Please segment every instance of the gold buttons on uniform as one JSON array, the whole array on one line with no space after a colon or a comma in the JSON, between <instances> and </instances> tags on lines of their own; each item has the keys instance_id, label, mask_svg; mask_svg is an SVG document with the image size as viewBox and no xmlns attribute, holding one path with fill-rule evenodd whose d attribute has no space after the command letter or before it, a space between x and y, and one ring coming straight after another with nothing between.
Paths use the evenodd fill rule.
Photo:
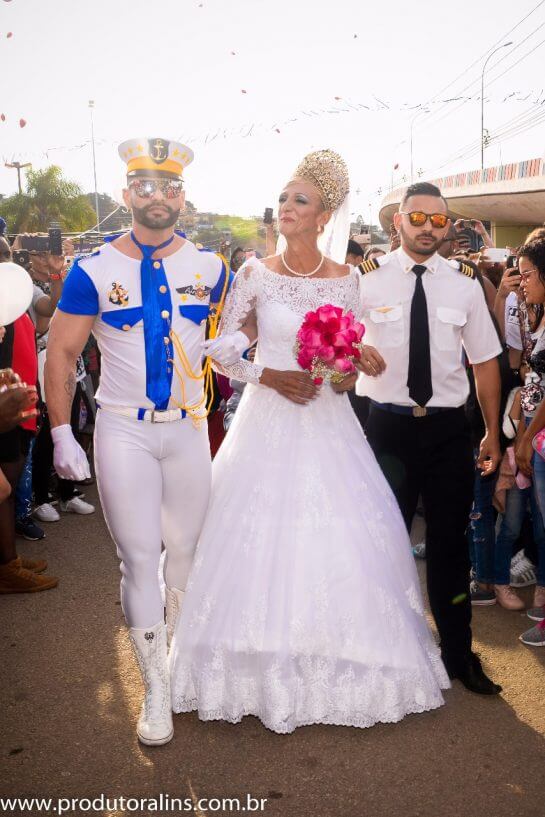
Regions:
<instances>
[{"instance_id":1,"label":"gold buttons on uniform","mask_svg":"<svg viewBox=\"0 0 545 817\"><path fill-rule=\"evenodd\" d=\"M123 331L127 331L131 328L129 324L124 324L122 327Z\"/></svg>"},{"instance_id":2,"label":"gold buttons on uniform","mask_svg":"<svg viewBox=\"0 0 545 817\"><path fill-rule=\"evenodd\" d=\"M167 288L165 285L161 285L159 288L159 292L163 294L167 292Z\"/></svg>"},{"instance_id":3,"label":"gold buttons on uniform","mask_svg":"<svg viewBox=\"0 0 545 817\"><path fill-rule=\"evenodd\" d=\"M155 261L153 264L153 266L155 269L159 269L161 267L161 263L159 261Z\"/></svg>"},{"instance_id":4,"label":"gold buttons on uniform","mask_svg":"<svg viewBox=\"0 0 545 817\"><path fill-rule=\"evenodd\" d=\"M170 339L168 337L164 337L164 341L165 345L168 345L170 343Z\"/></svg>"},{"instance_id":5,"label":"gold buttons on uniform","mask_svg":"<svg viewBox=\"0 0 545 817\"><path fill-rule=\"evenodd\" d=\"M170 317L170 314L168 310L163 310L161 313L161 317L164 319L166 319Z\"/></svg>"}]
</instances>

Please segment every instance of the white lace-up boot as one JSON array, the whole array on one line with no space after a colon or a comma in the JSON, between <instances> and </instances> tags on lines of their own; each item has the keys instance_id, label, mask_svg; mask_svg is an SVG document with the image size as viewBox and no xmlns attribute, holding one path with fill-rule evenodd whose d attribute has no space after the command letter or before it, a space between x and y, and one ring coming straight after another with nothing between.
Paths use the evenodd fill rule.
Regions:
<instances>
[{"instance_id":1,"label":"white lace-up boot","mask_svg":"<svg viewBox=\"0 0 545 817\"><path fill-rule=\"evenodd\" d=\"M166 610L167 644L169 648L174 634L177 621L182 605L185 592L177 588L168 588L167 586L165 596Z\"/></svg>"},{"instance_id":2,"label":"white lace-up boot","mask_svg":"<svg viewBox=\"0 0 545 817\"><path fill-rule=\"evenodd\" d=\"M171 705L170 680L167 662L167 641L166 626L161 622L154 627L149 629L130 628L129 633L141 672L145 688L145 695L137 727L137 734L141 743L151 746L167 744L173 737L173 725Z\"/></svg>"}]
</instances>

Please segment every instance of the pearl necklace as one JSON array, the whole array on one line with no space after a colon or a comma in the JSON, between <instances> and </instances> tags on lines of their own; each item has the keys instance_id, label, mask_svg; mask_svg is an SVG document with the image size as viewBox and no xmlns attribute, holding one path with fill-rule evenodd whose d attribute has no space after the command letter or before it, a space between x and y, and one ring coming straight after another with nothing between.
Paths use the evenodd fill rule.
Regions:
<instances>
[{"instance_id":1,"label":"pearl necklace","mask_svg":"<svg viewBox=\"0 0 545 817\"><path fill-rule=\"evenodd\" d=\"M283 263L285 267L289 272L295 276L300 277L310 277L319 271L322 266L325 259L325 255L321 254L321 259L317 267L313 270L311 272L305 273L298 272L289 267L285 259L285 253L281 253L281 258Z\"/></svg>"}]
</instances>

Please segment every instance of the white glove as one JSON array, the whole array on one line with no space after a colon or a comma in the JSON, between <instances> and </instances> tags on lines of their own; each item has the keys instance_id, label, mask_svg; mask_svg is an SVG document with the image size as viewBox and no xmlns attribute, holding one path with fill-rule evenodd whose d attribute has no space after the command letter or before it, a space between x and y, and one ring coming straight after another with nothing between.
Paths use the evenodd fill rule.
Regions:
<instances>
[{"instance_id":1,"label":"white glove","mask_svg":"<svg viewBox=\"0 0 545 817\"><path fill-rule=\"evenodd\" d=\"M218 338L204 342L205 355L211 357L221 365L232 365L239 361L243 354L250 345L250 341L245 333L239 330L233 333L219 336Z\"/></svg>"},{"instance_id":2,"label":"white glove","mask_svg":"<svg viewBox=\"0 0 545 817\"><path fill-rule=\"evenodd\" d=\"M62 478L77 481L81 481L91 476L90 469L86 454L77 442L74 436L70 424L65 424L51 429L51 434L54 445L54 456L53 461L55 470L58 476Z\"/></svg>"}]
</instances>

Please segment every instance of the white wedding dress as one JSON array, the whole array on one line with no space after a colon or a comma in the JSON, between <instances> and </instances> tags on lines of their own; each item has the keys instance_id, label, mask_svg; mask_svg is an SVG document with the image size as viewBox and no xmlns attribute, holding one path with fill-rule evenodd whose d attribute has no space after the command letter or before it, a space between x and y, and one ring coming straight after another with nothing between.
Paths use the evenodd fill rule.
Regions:
<instances>
[{"instance_id":1,"label":"white wedding dress","mask_svg":"<svg viewBox=\"0 0 545 817\"><path fill-rule=\"evenodd\" d=\"M306 313L328 303L359 313L359 271L338 279L296 278L276 274L254 258L239 270L225 308L222 332L238 330L251 310L256 312L259 336L256 364L243 361L222 371L248 383L234 419L213 465L212 496L170 653L173 711L178 712L197 710L201 719L239 722L244 715L256 715L268 729L284 734L301 725L319 723L367 727L379 722L396 722L408 714L434 709L443 704L441 691L450 684L427 623L409 540L398 506L367 442L346 394L339 395L324 383L316 400L302 407L257 382L263 366L283 370L298 370L293 350L296 334Z\"/></svg>"}]
</instances>

